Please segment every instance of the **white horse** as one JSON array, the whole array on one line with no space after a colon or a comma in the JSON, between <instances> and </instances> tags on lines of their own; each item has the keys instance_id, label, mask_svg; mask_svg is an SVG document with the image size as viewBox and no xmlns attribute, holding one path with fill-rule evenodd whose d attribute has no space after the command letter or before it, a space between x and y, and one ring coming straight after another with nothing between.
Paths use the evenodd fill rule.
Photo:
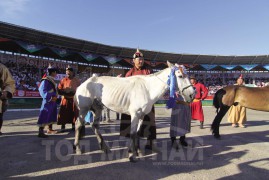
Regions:
<instances>
[{"instance_id":1,"label":"white horse","mask_svg":"<svg viewBox=\"0 0 269 180\"><path fill-rule=\"evenodd\" d=\"M93 111L95 115L92 128L96 135L101 149L106 152L110 152L110 148L106 144L99 130L99 124L102 108L103 105L116 112L127 114L131 115L130 149L132 153L129 158L130 161L135 161L137 154L137 143L138 139L137 134L137 130L139 130L139 120L151 111L152 107L157 100L162 97L167 90L169 86L167 82L172 69L174 68L174 74L176 78L175 88L180 91L187 102L191 102L195 95L195 90L191 84L187 75L183 72L182 68L179 68L168 62L168 68L156 73L148 75L139 75L125 78L104 76L98 77L92 77L80 85L77 89L74 100L79 110L79 116L76 122L75 137L74 145L76 149L76 154L81 154L81 150L79 144L80 131L84 123L84 118L89 110Z\"/></svg>"}]
</instances>

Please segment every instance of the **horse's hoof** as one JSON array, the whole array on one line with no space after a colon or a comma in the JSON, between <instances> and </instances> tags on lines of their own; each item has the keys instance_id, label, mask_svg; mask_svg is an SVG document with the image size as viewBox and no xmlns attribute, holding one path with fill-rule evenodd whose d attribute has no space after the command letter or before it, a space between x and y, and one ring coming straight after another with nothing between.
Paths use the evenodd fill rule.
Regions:
<instances>
[{"instance_id":1,"label":"horse's hoof","mask_svg":"<svg viewBox=\"0 0 269 180\"><path fill-rule=\"evenodd\" d=\"M139 148L138 150L137 148L136 155L138 156L142 156L143 154L142 150Z\"/></svg>"},{"instance_id":2,"label":"horse's hoof","mask_svg":"<svg viewBox=\"0 0 269 180\"><path fill-rule=\"evenodd\" d=\"M76 151L76 155L81 155L82 153L80 149L77 149Z\"/></svg>"},{"instance_id":3,"label":"horse's hoof","mask_svg":"<svg viewBox=\"0 0 269 180\"><path fill-rule=\"evenodd\" d=\"M131 156L130 158L129 156L129 161L133 163L134 163L138 162L137 158L133 156Z\"/></svg>"},{"instance_id":4,"label":"horse's hoof","mask_svg":"<svg viewBox=\"0 0 269 180\"><path fill-rule=\"evenodd\" d=\"M107 149L102 150L105 151L103 152L107 154L112 152L111 151L111 150L109 148Z\"/></svg>"}]
</instances>

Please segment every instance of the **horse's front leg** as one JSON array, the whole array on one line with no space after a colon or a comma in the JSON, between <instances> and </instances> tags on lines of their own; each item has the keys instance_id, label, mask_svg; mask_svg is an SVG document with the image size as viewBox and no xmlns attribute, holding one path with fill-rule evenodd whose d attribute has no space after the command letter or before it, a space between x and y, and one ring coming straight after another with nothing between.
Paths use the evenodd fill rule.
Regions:
<instances>
[{"instance_id":1,"label":"horse's front leg","mask_svg":"<svg viewBox=\"0 0 269 180\"><path fill-rule=\"evenodd\" d=\"M222 119L225 115L229 109L231 107L227 106L222 106L220 109L220 110L215 117L215 118L211 126L211 130L213 135L214 135L214 137L218 139L220 138L219 127Z\"/></svg>"},{"instance_id":2,"label":"horse's front leg","mask_svg":"<svg viewBox=\"0 0 269 180\"><path fill-rule=\"evenodd\" d=\"M82 154L80 147L79 142L81 135L80 136L80 131L84 125L85 118L87 111L88 110L80 110L79 112L79 116L76 121L75 124L75 139L74 144L76 152L77 156L78 155Z\"/></svg>"},{"instance_id":3,"label":"horse's front leg","mask_svg":"<svg viewBox=\"0 0 269 180\"><path fill-rule=\"evenodd\" d=\"M97 137L97 138L99 145L100 149L106 153L112 152L111 151L109 147L104 140L102 134L101 134L99 129L100 127L100 122L102 113L102 109L98 106L94 108L95 112L94 122L93 123L92 128L94 132Z\"/></svg>"},{"instance_id":4,"label":"horse's front leg","mask_svg":"<svg viewBox=\"0 0 269 180\"><path fill-rule=\"evenodd\" d=\"M138 151L139 142L139 138L137 134L139 119L137 115L131 115L131 123L130 138L130 142L129 157L129 161L131 162L135 162L137 161Z\"/></svg>"},{"instance_id":5,"label":"horse's front leg","mask_svg":"<svg viewBox=\"0 0 269 180\"><path fill-rule=\"evenodd\" d=\"M138 138L137 136L137 145L138 153L141 153L141 149L140 145L139 134L141 127L143 123L144 116L143 116L139 119L138 119L137 134Z\"/></svg>"}]
</instances>

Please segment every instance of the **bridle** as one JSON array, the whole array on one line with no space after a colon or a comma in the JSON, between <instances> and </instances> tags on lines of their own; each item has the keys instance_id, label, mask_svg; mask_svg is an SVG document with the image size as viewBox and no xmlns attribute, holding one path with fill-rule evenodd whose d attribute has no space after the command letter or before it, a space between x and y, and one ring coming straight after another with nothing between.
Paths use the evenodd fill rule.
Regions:
<instances>
[{"instance_id":1,"label":"bridle","mask_svg":"<svg viewBox=\"0 0 269 180\"><path fill-rule=\"evenodd\" d=\"M184 87L181 92L183 93L184 91L190 87L193 87L193 85L189 85L185 87Z\"/></svg>"},{"instance_id":2,"label":"bridle","mask_svg":"<svg viewBox=\"0 0 269 180\"><path fill-rule=\"evenodd\" d=\"M168 90L170 88L171 84L169 86L167 82L165 82L157 76L155 74L154 76L166 85L168 85L167 88ZM193 85L191 84L187 86L183 88L182 88L181 92L183 95L183 92L187 89L191 87L193 87ZM178 69L180 70L183 75L184 73L183 72L181 68ZM182 77L180 77L178 78L183 78L184 74Z\"/></svg>"},{"instance_id":3,"label":"bridle","mask_svg":"<svg viewBox=\"0 0 269 180\"><path fill-rule=\"evenodd\" d=\"M183 88L182 87L181 93L183 94L185 90L191 87L193 87L193 85L191 84L187 86ZM178 78L182 78L187 74L184 74L182 67L179 67L179 71L180 71L182 75L183 76Z\"/></svg>"}]
</instances>

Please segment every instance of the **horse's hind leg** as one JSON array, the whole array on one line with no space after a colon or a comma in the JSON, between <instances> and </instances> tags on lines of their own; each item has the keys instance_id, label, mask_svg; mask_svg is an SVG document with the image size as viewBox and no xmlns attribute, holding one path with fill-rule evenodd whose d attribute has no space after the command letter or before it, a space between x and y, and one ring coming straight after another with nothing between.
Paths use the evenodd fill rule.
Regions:
<instances>
[{"instance_id":1,"label":"horse's hind leg","mask_svg":"<svg viewBox=\"0 0 269 180\"><path fill-rule=\"evenodd\" d=\"M92 108L93 108L95 114L93 123L92 128L94 132L97 137L98 142L101 150L105 152L106 153L107 153L111 152L110 148L108 146L105 142L101 133L99 129L100 127L100 123L102 111L102 107L95 103Z\"/></svg>"},{"instance_id":2,"label":"horse's hind leg","mask_svg":"<svg viewBox=\"0 0 269 180\"><path fill-rule=\"evenodd\" d=\"M227 106L222 106L219 111L215 117L215 118L211 126L211 130L213 135L214 135L214 137L218 139L220 138L219 129L220 123L222 119L225 115L229 109L231 107Z\"/></svg>"},{"instance_id":3,"label":"horse's hind leg","mask_svg":"<svg viewBox=\"0 0 269 180\"><path fill-rule=\"evenodd\" d=\"M80 155L81 153L80 144L79 146L79 141L81 136L80 135L81 132L80 132L85 123L84 124L86 113L87 115L88 109L80 109L78 118L77 119L75 125L75 138L74 145L76 150L76 154Z\"/></svg>"}]
</instances>

